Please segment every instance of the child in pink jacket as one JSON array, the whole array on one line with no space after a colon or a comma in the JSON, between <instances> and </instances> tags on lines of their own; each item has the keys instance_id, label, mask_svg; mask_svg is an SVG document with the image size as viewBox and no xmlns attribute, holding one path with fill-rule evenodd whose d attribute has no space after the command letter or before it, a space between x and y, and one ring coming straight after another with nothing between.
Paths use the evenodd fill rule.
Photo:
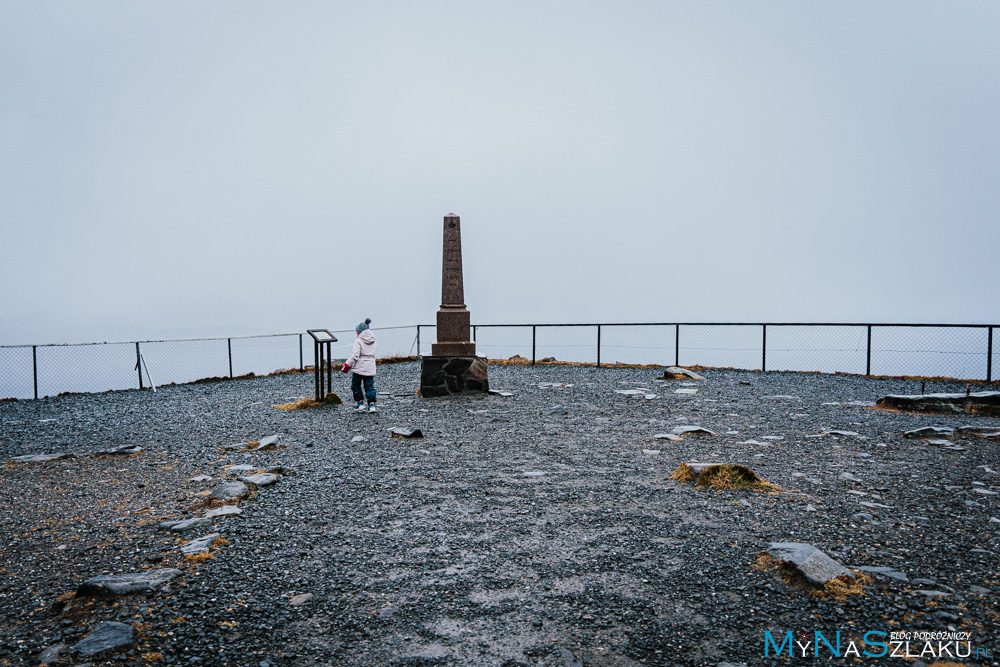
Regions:
<instances>
[{"instance_id":1,"label":"child in pink jacket","mask_svg":"<svg viewBox=\"0 0 1000 667\"><path fill-rule=\"evenodd\" d=\"M343 365L342 372L353 370L352 379L352 390L356 411L361 412L366 411L365 402L366 397L368 402L367 411L373 413L377 412L376 401L376 391L374 385L374 377L376 373L376 365L375 360L377 343L374 336L369 327L371 319L366 317L365 321L356 326L357 337L353 344L351 355Z\"/></svg>"}]
</instances>

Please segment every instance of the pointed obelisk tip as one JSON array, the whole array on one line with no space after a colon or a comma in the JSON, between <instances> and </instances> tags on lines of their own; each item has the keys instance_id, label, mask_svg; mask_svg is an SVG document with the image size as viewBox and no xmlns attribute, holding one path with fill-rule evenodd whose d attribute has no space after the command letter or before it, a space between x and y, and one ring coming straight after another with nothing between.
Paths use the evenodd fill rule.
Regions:
<instances>
[{"instance_id":1,"label":"pointed obelisk tip","mask_svg":"<svg viewBox=\"0 0 1000 667\"><path fill-rule=\"evenodd\" d=\"M458 215L452 212L448 214L444 217L449 218L455 218L459 217Z\"/></svg>"}]
</instances>

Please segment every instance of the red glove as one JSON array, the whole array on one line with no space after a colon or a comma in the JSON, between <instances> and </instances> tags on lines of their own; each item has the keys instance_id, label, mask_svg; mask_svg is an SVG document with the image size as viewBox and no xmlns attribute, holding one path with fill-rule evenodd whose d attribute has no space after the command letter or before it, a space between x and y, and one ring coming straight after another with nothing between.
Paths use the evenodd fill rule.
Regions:
<instances>
[{"instance_id":1,"label":"red glove","mask_svg":"<svg viewBox=\"0 0 1000 667\"><path fill-rule=\"evenodd\" d=\"M342 367L341 372L346 373L350 370L350 366L348 366L345 362Z\"/></svg>"}]
</instances>

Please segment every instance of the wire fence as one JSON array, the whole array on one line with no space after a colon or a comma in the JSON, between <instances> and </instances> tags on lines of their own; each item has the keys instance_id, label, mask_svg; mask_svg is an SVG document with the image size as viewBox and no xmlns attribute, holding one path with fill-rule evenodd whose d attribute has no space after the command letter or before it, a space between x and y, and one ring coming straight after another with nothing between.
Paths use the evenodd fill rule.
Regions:
<instances>
[{"instance_id":1,"label":"wire fence","mask_svg":"<svg viewBox=\"0 0 1000 667\"><path fill-rule=\"evenodd\" d=\"M521 324L473 325L471 333L479 354L498 361L518 357L529 363L556 361L596 364L646 364L719 367L759 370L839 372L871 375L945 377L991 382L1000 351L993 347L994 325L823 323L612 323L608 324ZM256 336L94 343L0 346L0 398L35 398L70 392L94 392L190 382L206 378L232 378L313 367L316 358L310 337L297 333ZM429 325L376 328L379 358L428 355L436 338L436 327ZM331 351L333 360L348 358L354 338L354 329L333 331L338 339Z\"/></svg>"}]
</instances>

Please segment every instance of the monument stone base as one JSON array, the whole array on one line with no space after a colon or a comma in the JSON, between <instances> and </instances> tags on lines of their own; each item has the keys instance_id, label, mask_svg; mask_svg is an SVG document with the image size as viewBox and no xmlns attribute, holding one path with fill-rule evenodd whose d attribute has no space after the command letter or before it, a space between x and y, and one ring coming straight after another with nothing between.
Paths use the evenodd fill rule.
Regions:
<instances>
[{"instance_id":1,"label":"monument stone base","mask_svg":"<svg viewBox=\"0 0 1000 667\"><path fill-rule=\"evenodd\" d=\"M464 393L485 393L489 391L487 363L485 358L465 355L451 355L447 356L422 356L420 392L421 397L436 397Z\"/></svg>"}]
</instances>

